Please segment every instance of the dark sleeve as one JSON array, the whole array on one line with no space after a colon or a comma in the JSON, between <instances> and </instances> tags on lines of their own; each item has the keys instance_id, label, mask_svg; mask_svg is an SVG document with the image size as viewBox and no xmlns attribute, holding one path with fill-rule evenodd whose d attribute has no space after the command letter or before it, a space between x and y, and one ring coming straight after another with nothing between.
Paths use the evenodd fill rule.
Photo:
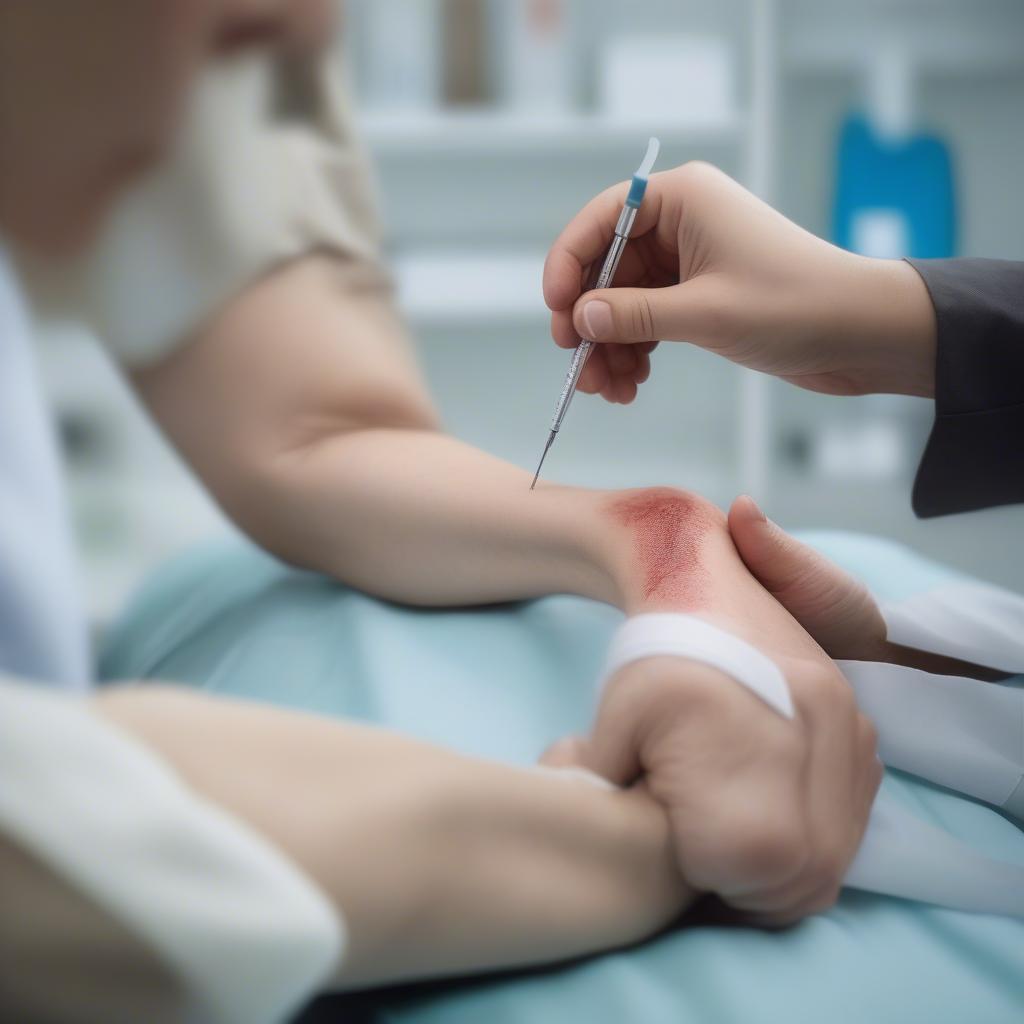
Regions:
<instances>
[{"instance_id":1,"label":"dark sleeve","mask_svg":"<svg viewBox=\"0 0 1024 1024\"><path fill-rule=\"evenodd\" d=\"M913 511L923 518L1024 501L1024 262L964 258L940 260L910 260L929 290L937 317L937 342L934 425L918 469L912 496Z\"/></svg>"}]
</instances>

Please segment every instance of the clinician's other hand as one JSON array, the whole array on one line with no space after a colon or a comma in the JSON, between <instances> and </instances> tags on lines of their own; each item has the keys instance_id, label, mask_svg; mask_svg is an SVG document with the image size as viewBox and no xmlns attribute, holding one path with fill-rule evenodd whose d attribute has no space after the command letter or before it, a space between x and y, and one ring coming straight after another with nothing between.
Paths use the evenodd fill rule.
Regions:
<instances>
[{"instance_id":1,"label":"clinician's other hand","mask_svg":"<svg viewBox=\"0 0 1024 1024\"><path fill-rule=\"evenodd\" d=\"M658 340L688 341L740 364L816 391L844 395L884 392L929 396L934 392L935 316L925 285L915 270L904 261L869 259L839 249L795 225L710 164L692 163L652 176L615 280L615 288L581 294L591 265L603 259L628 188L627 182L610 188L588 203L564 230L547 255L543 283L545 300L552 312L552 338L562 347L573 348L582 335L598 343L580 380L580 389L615 402L630 403L650 371L649 353Z\"/></svg>"},{"instance_id":2,"label":"clinician's other hand","mask_svg":"<svg viewBox=\"0 0 1024 1024\"><path fill-rule=\"evenodd\" d=\"M835 659L868 660L887 660L887 627L875 600L864 584L812 548L786 533L782 528L767 518L752 498L743 494L734 501L728 513L729 530L737 551L751 573L772 596L786 609L829 656Z\"/></svg>"},{"instance_id":3,"label":"clinician's other hand","mask_svg":"<svg viewBox=\"0 0 1024 1024\"><path fill-rule=\"evenodd\" d=\"M1004 678L1000 673L966 662L893 644L887 638L887 627L875 599L864 584L817 551L793 537L767 518L751 497L744 495L734 501L728 513L729 530L737 551L750 572L832 658L897 663L941 674L954 674L989 680Z\"/></svg>"},{"instance_id":4,"label":"clinician's other hand","mask_svg":"<svg viewBox=\"0 0 1024 1024\"><path fill-rule=\"evenodd\" d=\"M757 923L776 927L831 907L858 846L881 778L874 728L858 711L849 687L837 672L823 678L819 664L788 664L786 669L798 718L787 721L730 678L710 667L679 658L658 656L627 665L608 682L593 729L587 738L565 738L547 750L542 761L553 766L581 765L622 786L641 778L668 813L679 867L685 879L699 891L713 892Z\"/></svg>"}]
</instances>

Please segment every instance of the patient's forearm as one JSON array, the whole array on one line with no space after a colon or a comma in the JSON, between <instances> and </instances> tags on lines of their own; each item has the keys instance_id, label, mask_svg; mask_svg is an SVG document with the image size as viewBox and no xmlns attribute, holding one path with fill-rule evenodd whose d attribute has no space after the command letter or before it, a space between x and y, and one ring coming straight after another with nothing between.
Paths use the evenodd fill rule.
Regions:
<instances>
[{"instance_id":1,"label":"patient's forearm","mask_svg":"<svg viewBox=\"0 0 1024 1024\"><path fill-rule=\"evenodd\" d=\"M187 345L133 378L145 401L231 516L260 544L285 558L391 599L428 604L488 602L558 592L576 592L632 608L644 597L638 569L620 556L631 547L626 534L657 527L657 517L609 507L610 494L541 484L531 493L528 473L441 434L400 323L385 293L359 285L358 268L336 260L315 257L280 270L236 298ZM677 522L709 526L707 514ZM682 557L695 549L672 545Z\"/></svg>"},{"instance_id":2,"label":"patient's forearm","mask_svg":"<svg viewBox=\"0 0 1024 1024\"><path fill-rule=\"evenodd\" d=\"M134 375L145 401L229 513L257 542L280 556L389 599L424 604L481 603L568 591L610 602L631 613L654 608L701 611L735 619L778 616L761 605L765 596L738 561L722 513L693 494L666 489L613 493L541 484L531 493L527 472L441 434L399 321L385 293L359 285L357 267L318 256L282 269L239 296L198 332L194 340L161 363Z\"/></svg>"},{"instance_id":3,"label":"patient's forearm","mask_svg":"<svg viewBox=\"0 0 1024 1024\"><path fill-rule=\"evenodd\" d=\"M670 922L683 908L689 895L674 869L664 813L640 791L609 791L582 782L472 759L376 729L172 689L114 689L97 698L97 710L159 750L195 790L245 820L300 863L343 912L351 941L337 980L343 987L544 962L594 952L640 939Z\"/></svg>"},{"instance_id":4,"label":"patient's forearm","mask_svg":"<svg viewBox=\"0 0 1024 1024\"><path fill-rule=\"evenodd\" d=\"M387 598L421 604L485 603L568 591L616 603L619 595L600 547L603 497L599 492L541 484L531 493L529 473L440 433L405 430L362 430L328 435L299 454L270 466L262 484L266 499L243 513L246 527L267 546L290 561L333 574L352 585Z\"/></svg>"},{"instance_id":5,"label":"patient's forearm","mask_svg":"<svg viewBox=\"0 0 1024 1024\"><path fill-rule=\"evenodd\" d=\"M723 512L696 494L669 488L647 488L614 492L541 484L531 492L529 473L434 431L364 430L325 436L297 456L276 462L261 486L279 497L250 503L246 526L267 546L294 562L332 574L360 588L390 599L426 604L470 603L522 598L551 593L575 593L612 603L630 614L653 610L693 611L708 615L768 650L776 649L779 636L786 635L788 653L820 656L816 646L751 576L735 551Z\"/></svg>"}]
</instances>

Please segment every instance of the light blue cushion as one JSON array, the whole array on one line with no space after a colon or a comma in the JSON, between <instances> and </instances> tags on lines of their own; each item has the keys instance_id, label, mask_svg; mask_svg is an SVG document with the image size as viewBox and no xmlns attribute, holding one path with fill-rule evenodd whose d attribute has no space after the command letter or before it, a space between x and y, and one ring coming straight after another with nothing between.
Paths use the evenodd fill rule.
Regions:
<instances>
[{"instance_id":1,"label":"light blue cushion","mask_svg":"<svg viewBox=\"0 0 1024 1024\"><path fill-rule=\"evenodd\" d=\"M587 728L593 705L593 684L618 612L569 596L469 610L414 610L380 602L310 574L292 572L240 542L193 552L157 573L109 638L101 664L104 678L159 678L190 683L208 690L375 722L471 753L529 764L553 738ZM1024 922L961 913L848 891L833 910L784 932L770 933L711 925L684 928L632 949L544 971L374 995L365 1000L386 1020L459 1024L542 1021L647 1022L682 1024L863 1024L869 1022L949 1024L1024 1021ZM952 578L954 574L892 543L850 534L814 533L804 537L866 580L882 597L899 599ZM1024 863L1024 834L992 810L892 771L884 783L920 815L999 857ZM315 1020L344 1019L346 1003L320 1005Z\"/></svg>"}]
</instances>

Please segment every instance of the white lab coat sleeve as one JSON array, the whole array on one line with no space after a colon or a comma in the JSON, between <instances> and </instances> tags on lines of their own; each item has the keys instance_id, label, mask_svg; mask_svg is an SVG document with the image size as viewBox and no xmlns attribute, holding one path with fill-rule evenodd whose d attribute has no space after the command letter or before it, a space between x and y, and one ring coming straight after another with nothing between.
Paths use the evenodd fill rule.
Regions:
<instances>
[{"instance_id":1,"label":"white lab coat sleeve","mask_svg":"<svg viewBox=\"0 0 1024 1024\"><path fill-rule=\"evenodd\" d=\"M956 580L899 601L880 602L880 608L887 627L887 638L892 642L906 647L959 659L1013 674L1024 674L1024 597L1001 587L969 580Z\"/></svg>"},{"instance_id":2,"label":"white lab coat sleeve","mask_svg":"<svg viewBox=\"0 0 1024 1024\"><path fill-rule=\"evenodd\" d=\"M885 764L997 806L1024 823L1024 689L953 676L939 675L899 665L872 662L840 661L836 663L853 688L860 710L876 724L879 755Z\"/></svg>"},{"instance_id":3,"label":"white lab coat sleeve","mask_svg":"<svg viewBox=\"0 0 1024 1024\"><path fill-rule=\"evenodd\" d=\"M84 700L0 678L0 834L122 925L163 962L188 996L188 1019L228 1024L269 1024L286 1018L323 985L341 961L344 947L344 923L323 892L285 855L247 825L192 792L164 761L142 744L93 713Z\"/></svg>"}]
</instances>

